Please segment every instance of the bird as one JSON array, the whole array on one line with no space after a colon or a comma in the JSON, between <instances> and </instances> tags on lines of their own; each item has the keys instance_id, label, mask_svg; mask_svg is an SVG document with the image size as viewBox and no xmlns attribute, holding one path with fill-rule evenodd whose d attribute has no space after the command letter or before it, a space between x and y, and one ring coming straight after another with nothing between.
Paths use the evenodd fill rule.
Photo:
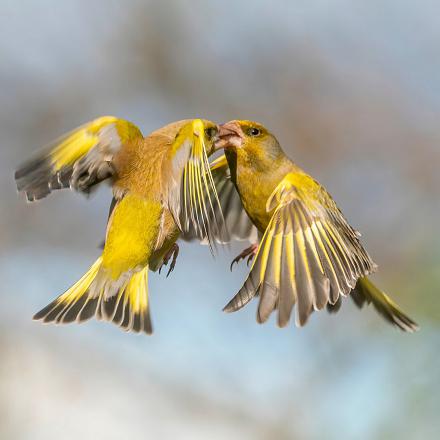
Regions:
<instances>
[{"instance_id":1,"label":"bird","mask_svg":"<svg viewBox=\"0 0 440 440\"><path fill-rule=\"evenodd\" d=\"M418 329L417 324L401 310L393 300L372 283L368 276L377 270L377 266L365 249L360 240L360 233L351 227L331 196L322 185L287 157L275 136L260 123L246 120L233 120L219 126L218 139L215 144L217 150L224 149L224 155L212 162L211 169L215 180L217 174L228 180L228 197L223 196L224 190L219 192L219 197L224 205L230 204L229 198L233 197L236 205L238 196L247 220L241 220L241 229L254 237L256 231L261 242L254 243L234 259L231 265L245 258L252 263L249 273L242 287L224 308L225 312L233 312L242 308L255 297L259 298L257 317L259 323L266 322L273 311L277 310L277 322L280 327L286 326L291 318L292 311L296 305L295 321L297 326L304 326L312 313L325 307L331 312L339 311L342 298L350 295L359 307L371 302L378 313L389 322L404 331L413 332ZM231 187L235 188L236 194L231 193Z\"/></svg>"},{"instance_id":2,"label":"bird","mask_svg":"<svg viewBox=\"0 0 440 440\"><path fill-rule=\"evenodd\" d=\"M79 281L35 315L34 320L57 323L83 322L93 317L112 322L127 331L149 334L153 332L148 295L148 272L160 270L172 258L168 275L174 268L179 249L176 242L180 235L187 235L212 243L212 236L220 237L225 229L220 210L216 209L217 217L208 215L218 203L218 198L209 168L208 156L214 151L217 127L213 122L201 119L183 120L171 123L145 136L132 122L112 116L102 116L84 124L58 139L17 169L15 176L18 191L25 194L29 202L42 199L55 190L66 188L88 194L102 181L107 180L112 185L113 199L111 203L102 254Z\"/></svg>"}]
</instances>

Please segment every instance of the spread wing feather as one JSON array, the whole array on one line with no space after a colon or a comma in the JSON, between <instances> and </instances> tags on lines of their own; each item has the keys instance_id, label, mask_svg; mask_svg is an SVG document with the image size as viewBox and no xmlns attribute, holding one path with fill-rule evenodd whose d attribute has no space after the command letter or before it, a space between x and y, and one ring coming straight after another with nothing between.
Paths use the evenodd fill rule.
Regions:
<instances>
[{"instance_id":1,"label":"spread wing feather","mask_svg":"<svg viewBox=\"0 0 440 440\"><path fill-rule=\"evenodd\" d=\"M242 241L247 240L251 242L256 242L258 238L258 231L251 221L243 207L240 197L230 177L230 171L225 156L223 155L209 164L214 184L218 194L219 204L214 204L213 211L209 212L210 221L214 221L215 218L221 218L222 212L223 214L226 228L228 235L223 233L214 237L217 243L224 244L230 241ZM189 241L197 238L193 229L182 235L184 239Z\"/></svg>"},{"instance_id":2,"label":"spread wing feather","mask_svg":"<svg viewBox=\"0 0 440 440\"><path fill-rule=\"evenodd\" d=\"M217 191L210 169L208 158L211 148L208 152L204 121L197 118L184 125L179 131L169 151L170 159L164 163L170 168L164 174L168 188L167 197L168 206L176 222L184 235L201 240L207 240L211 247L215 244L215 237L228 237Z\"/></svg>"},{"instance_id":3,"label":"spread wing feather","mask_svg":"<svg viewBox=\"0 0 440 440\"><path fill-rule=\"evenodd\" d=\"M313 310L320 310L328 304L335 304L341 296L347 296L355 286L357 279L372 272L377 268L359 241L359 234L350 227L331 198L320 185L308 176L291 173L287 175L276 189L267 202L267 210L274 212L262 240L248 277L243 286L237 294L227 305L224 310L230 312L240 309L256 295L260 297L257 315L257 322L265 322L273 310L278 309L278 323L281 327L288 324L295 303L297 307L296 322L298 326L304 326Z\"/></svg>"},{"instance_id":4,"label":"spread wing feather","mask_svg":"<svg viewBox=\"0 0 440 440\"><path fill-rule=\"evenodd\" d=\"M112 164L113 156L125 142L138 137L143 137L140 131L133 123L111 116L104 116L87 123L56 140L37 156L22 166L16 171L15 176L18 190L25 193L29 201L39 200L45 197L54 190L71 187L76 190L87 193L91 191L92 187L98 183L112 176L114 172Z\"/></svg>"}]
</instances>

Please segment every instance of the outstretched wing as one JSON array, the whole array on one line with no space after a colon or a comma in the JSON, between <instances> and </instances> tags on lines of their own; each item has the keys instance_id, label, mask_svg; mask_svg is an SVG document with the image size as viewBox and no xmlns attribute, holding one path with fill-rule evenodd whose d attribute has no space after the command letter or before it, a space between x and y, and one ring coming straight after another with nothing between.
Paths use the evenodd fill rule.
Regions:
<instances>
[{"instance_id":1,"label":"outstretched wing","mask_svg":"<svg viewBox=\"0 0 440 440\"><path fill-rule=\"evenodd\" d=\"M94 185L112 176L114 171L112 164L113 156L125 142L138 137L143 137L141 132L133 123L111 116L103 116L83 125L58 139L37 156L23 165L16 171L15 176L18 190L25 193L29 201L39 200L45 197L54 190L70 187L78 191L89 192Z\"/></svg>"},{"instance_id":2,"label":"outstretched wing","mask_svg":"<svg viewBox=\"0 0 440 440\"><path fill-rule=\"evenodd\" d=\"M288 323L293 307L297 304L296 325L304 325L313 310L319 310L328 304L335 304L340 296L348 295L355 286L358 278L373 272L376 266L359 241L359 234L347 222L331 197L321 186L308 175L300 173L289 173L281 182L267 201L267 211L273 214L259 247L258 252L247 279L241 289L225 308L228 312L240 309L256 295L260 296L257 318L258 322L265 322L274 309L278 309L278 324L283 327Z\"/></svg>"},{"instance_id":3,"label":"outstretched wing","mask_svg":"<svg viewBox=\"0 0 440 440\"><path fill-rule=\"evenodd\" d=\"M195 119L184 125L179 131L169 150L169 160L164 162L168 168L164 174L168 206L177 224L182 232L200 240L207 240L211 247L215 242L215 237L228 237L218 195L208 160L208 156L213 150L212 143L207 137L205 131L206 125L213 125L211 122Z\"/></svg>"},{"instance_id":4,"label":"outstretched wing","mask_svg":"<svg viewBox=\"0 0 440 440\"><path fill-rule=\"evenodd\" d=\"M229 241L242 241L247 240L253 243L258 240L258 231L251 221L243 207L240 197L231 179L229 167L225 155L223 155L210 163L210 167L213 179L218 195L220 205L214 205L214 212L210 213L212 218L221 217L220 206L224 217L226 228L229 234L227 237L223 236L216 236L215 240L222 245ZM191 240L196 238L193 230L182 235L183 240Z\"/></svg>"}]
</instances>

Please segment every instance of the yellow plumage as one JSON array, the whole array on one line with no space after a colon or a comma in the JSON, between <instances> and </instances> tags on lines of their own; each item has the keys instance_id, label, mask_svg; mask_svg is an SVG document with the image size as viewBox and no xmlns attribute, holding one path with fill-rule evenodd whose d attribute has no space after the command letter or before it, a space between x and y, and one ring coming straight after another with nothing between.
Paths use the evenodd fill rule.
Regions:
<instances>
[{"instance_id":1,"label":"yellow plumage","mask_svg":"<svg viewBox=\"0 0 440 440\"><path fill-rule=\"evenodd\" d=\"M204 203L205 197L215 202L217 195L210 174L207 156L213 151L213 136L216 126L211 122L198 119L175 122L154 132L144 138L138 128L131 123L111 116L105 116L88 123L60 139L44 153L18 170L16 176L18 188L25 193L30 201L42 198L53 190L68 187L87 192L104 179L111 179L114 197L108 223L105 244L102 255L76 284L37 314L34 318L49 322L63 323L75 321L81 322L92 317L111 321L127 330L150 333L152 329L149 313L148 290L148 269L157 270L169 257L170 252L175 252L175 243L181 231L190 233L196 238L209 239L220 226L212 224L213 204L210 209Z\"/></svg>"},{"instance_id":2,"label":"yellow plumage","mask_svg":"<svg viewBox=\"0 0 440 440\"><path fill-rule=\"evenodd\" d=\"M103 129L111 127L115 130L119 138L115 143L124 143L130 140L142 136L140 130L133 124L127 121L111 116L105 116L96 119L75 130L64 138L60 138L58 145L51 151L50 156L55 169L57 171L64 167L72 164L77 160L88 153L91 149L100 142L100 138Z\"/></svg>"},{"instance_id":3,"label":"yellow plumage","mask_svg":"<svg viewBox=\"0 0 440 440\"><path fill-rule=\"evenodd\" d=\"M46 323L51 322L62 324L73 322L81 323L94 316L98 319L103 319L114 323L124 329L139 332L151 333L152 329L148 301L148 266L135 273L122 285L118 289L111 298L106 298L103 290L91 289L102 266L102 257L99 257L84 276L67 291L35 315L33 319L40 320Z\"/></svg>"},{"instance_id":4,"label":"yellow plumage","mask_svg":"<svg viewBox=\"0 0 440 440\"><path fill-rule=\"evenodd\" d=\"M139 266L143 266L147 265L150 257L156 246L163 209L162 205L156 201L151 201L142 198L136 195L127 194L116 206L109 221L107 232L105 247L103 253L102 268L108 271L108 275L113 279L118 279L122 274Z\"/></svg>"},{"instance_id":5,"label":"yellow plumage","mask_svg":"<svg viewBox=\"0 0 440 440\"><path fill-rule=\"evenodd\" d=\"M331 311L338 310L342 296L352 295L358 306L370 301L383 317L403 330L414 331L418 326L397 307L395 303L365 277L375 271L377 267L359 241L360 234L349 225L334 201L323 187L286 157L275 137L263 125L250 121L232 121L220 127L218 146L225 148L225 157L231 171L231 179L236 187L247 215L263 236L258 247L253 246L242 253L234 261L255 255L248 278L236 296L226 305L225 310L229 312L238 310L254 297L259 296L257 319L260 323L266 321L274 310L278 310L278 325L283 326L288 324L293 307L297 306L296 323L303 326L313 311L326 307ZM213 170L222 167L225 159L221 158L212 165Z\"/></svg>"}]
</instances>

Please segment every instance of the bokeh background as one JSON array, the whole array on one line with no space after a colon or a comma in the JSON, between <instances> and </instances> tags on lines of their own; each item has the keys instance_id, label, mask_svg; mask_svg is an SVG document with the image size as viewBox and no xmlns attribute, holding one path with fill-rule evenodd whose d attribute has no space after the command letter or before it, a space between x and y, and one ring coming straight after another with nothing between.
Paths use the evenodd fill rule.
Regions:
<instances>
[{"instance_id":1,"label":"bokeh background","mask_svg":"<svg viewBox=\"0 0 440 440\"><path fill-rule=\"evenodd\" d=\"M408 0L180 1L2 1L0 7L0 438L4 439L364 439L439 439L440 373L440 236L438 230L440 214L440 6L437 0ZM175 272L170 277L151 275L150 288L155 336L131 336L106 323L90 322L81 326L44 326L31 321L32 314L76 281L99 254L111 192L105 186L89 200L67 191L30 206L15 192L13 169L42 145L89 119L111 113L136 122L145 134L173 120L198 116L221 122L235 118L260 120L276 134L288 154L329 189L353 225L363 232L364 242L382 270L373 279L396 299L421 325L420 332L408 336L388 326L369 308L360 312L348 299L337 316L315 313L307 327L278 329L273 319L262 327L255 323L255 302L235 315L222 314L220 309L239 288L247 272L243 265L229 273L229 262L243 245L234 245L213 260L205 246L183 244Z\"/></svg>"}]
</instances>

